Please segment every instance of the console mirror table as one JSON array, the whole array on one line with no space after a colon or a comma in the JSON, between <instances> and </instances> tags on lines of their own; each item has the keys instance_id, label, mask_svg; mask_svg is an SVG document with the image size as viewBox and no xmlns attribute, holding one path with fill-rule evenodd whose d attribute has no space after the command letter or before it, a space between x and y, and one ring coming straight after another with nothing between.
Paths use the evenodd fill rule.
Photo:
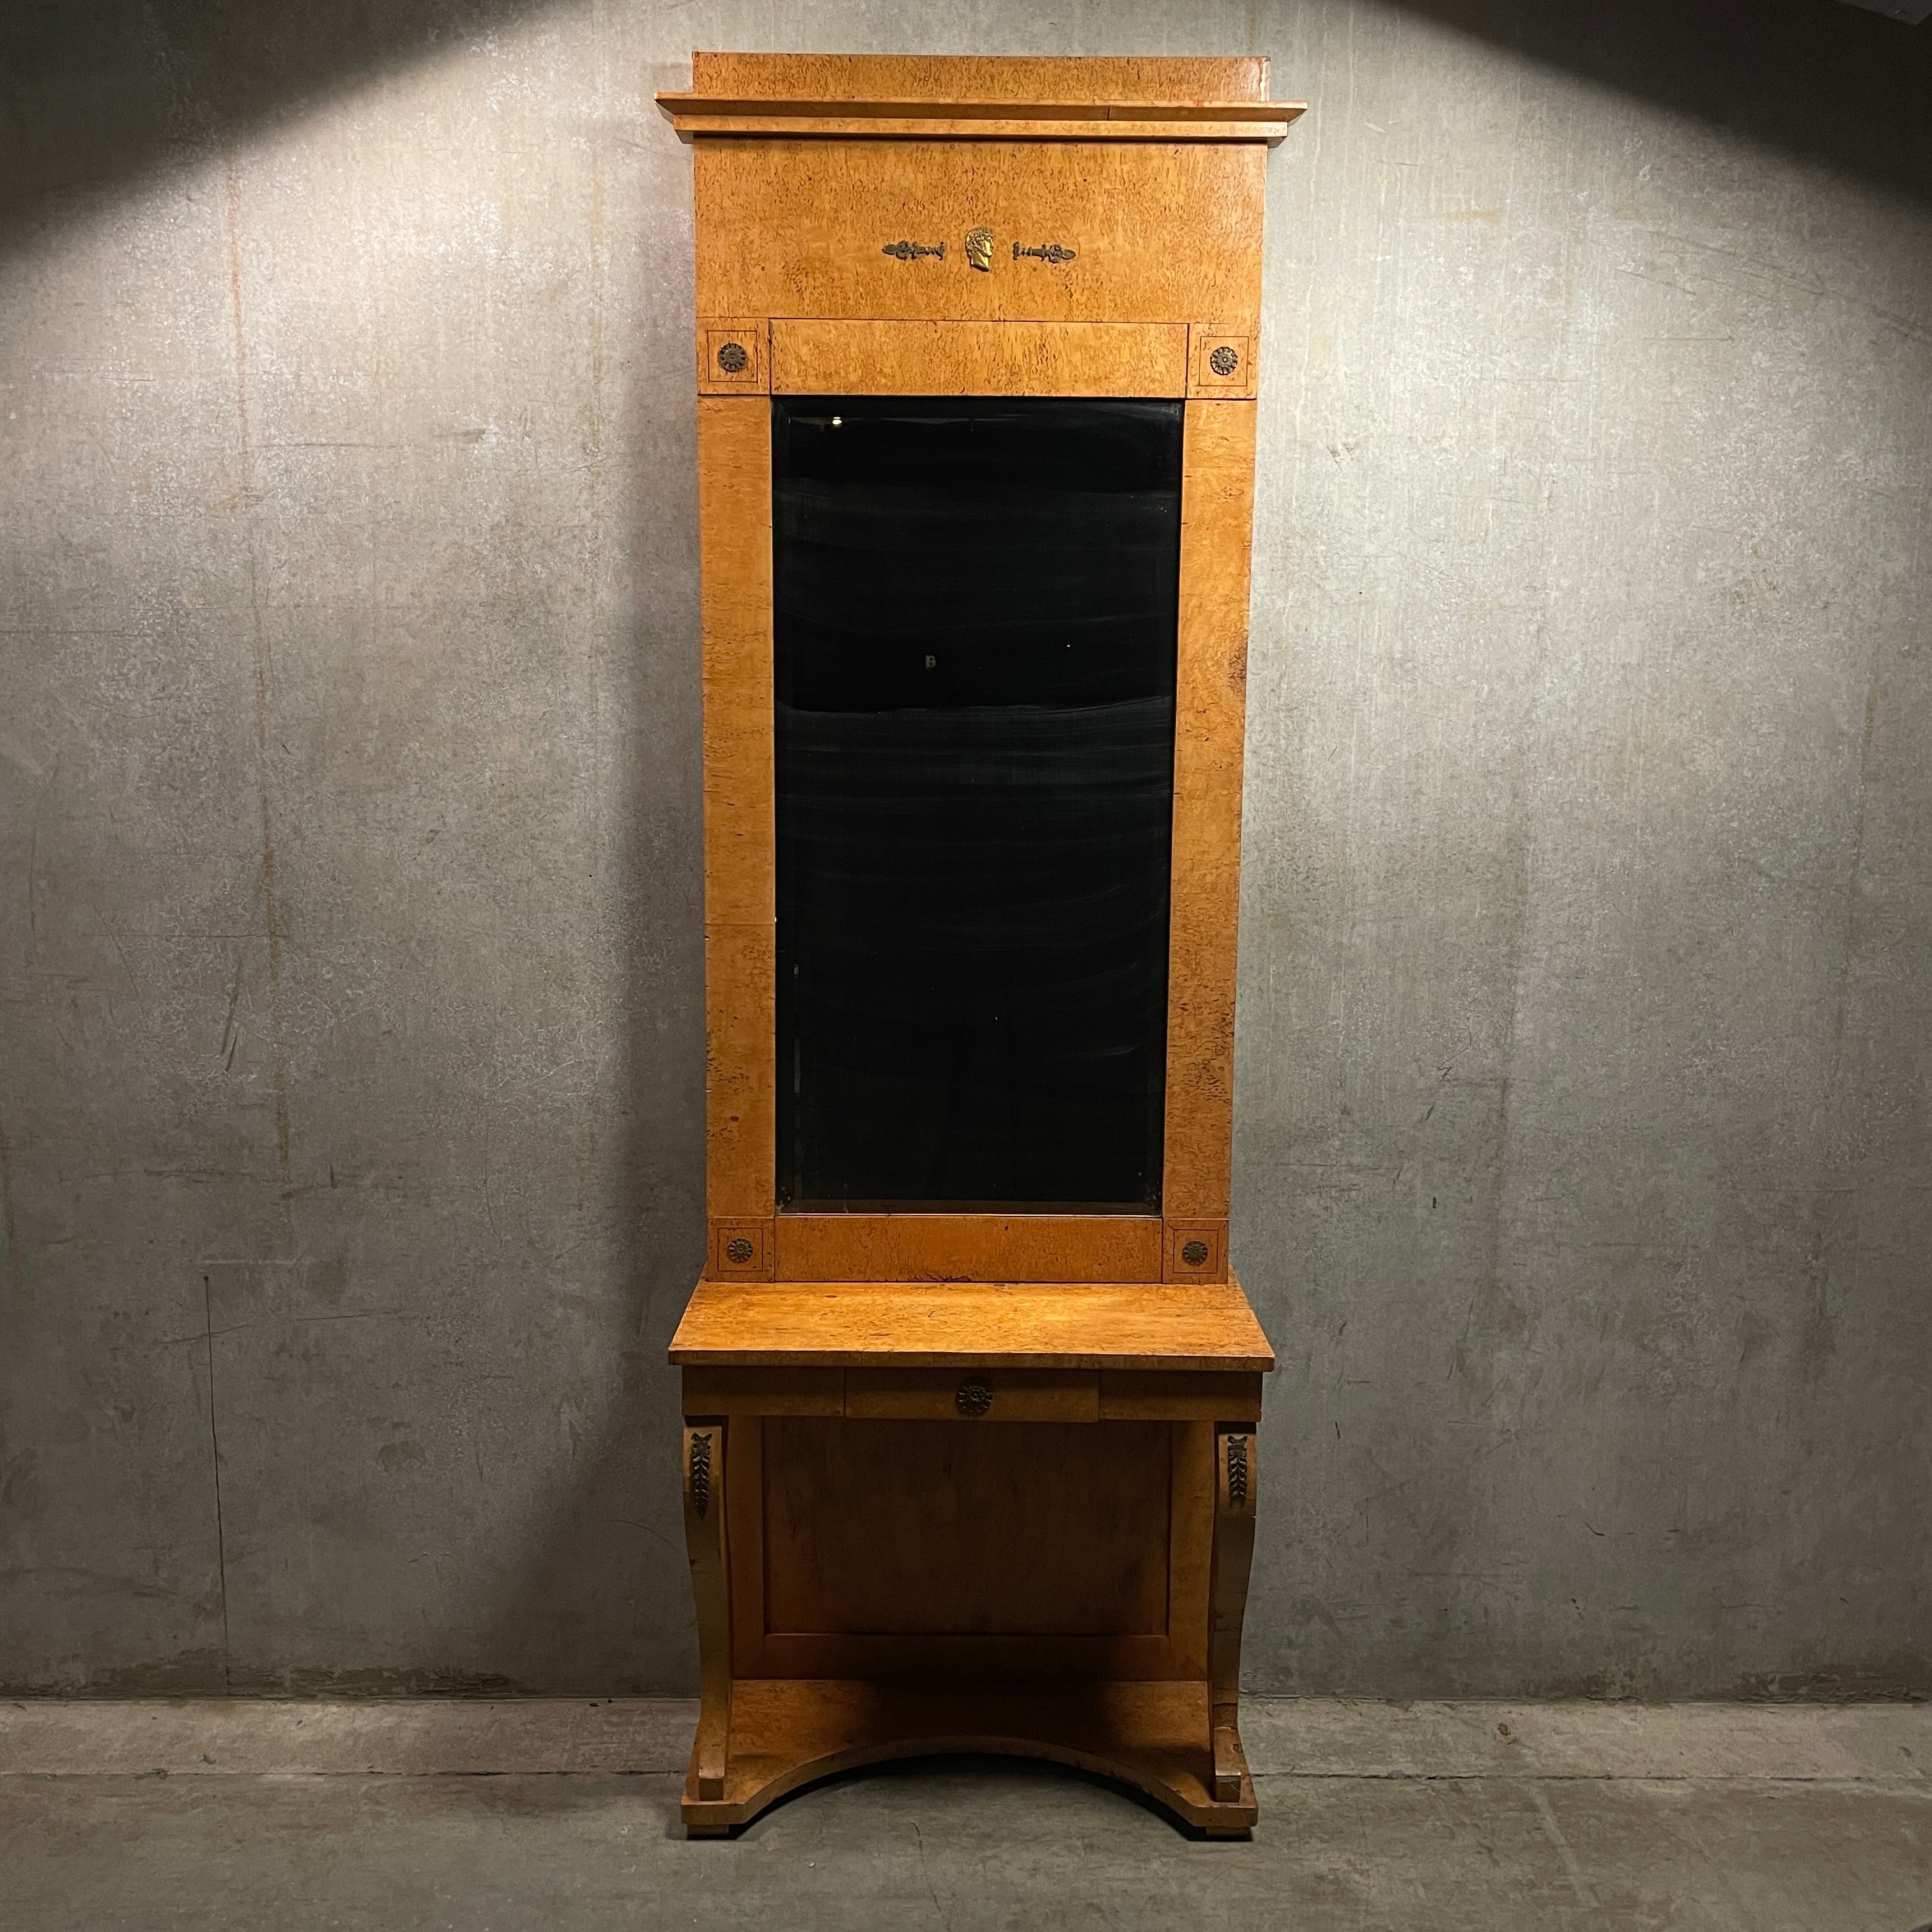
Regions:
<instances>
[{"instance_id":1,"label":"console mirror table","mask_svg":"<svg viewBox=\"0 0 1932 1932\"><path fill-rule=\"evenodd\" d=\"M1002 59L697 54L691 89L658 98L694 154L704 709L708 1260L670 1348L683 1376L685 1517L698 1614L703 1697L682 1814L693 1834L724 1833L800 1784L866 1761L952 1750L1029 1753L1124 1778L1211 1835L1244 1834L1256 1815L1238 1725L1240 1652L1258 1474L1255 1432L1271 1353L1227 1260L1236 920L1264 158L1301 108L1268 100L1264 59Z\"/></svg>"}]
</instances>

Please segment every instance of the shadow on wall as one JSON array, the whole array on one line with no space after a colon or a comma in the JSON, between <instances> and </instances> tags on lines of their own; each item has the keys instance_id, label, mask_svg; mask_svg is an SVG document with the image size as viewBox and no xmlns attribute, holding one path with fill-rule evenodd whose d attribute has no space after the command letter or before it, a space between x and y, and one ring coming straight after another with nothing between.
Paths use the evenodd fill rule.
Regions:
<instances>
[{"instance_id":1,"label":"shadow on wall","mask_svg":"<svg viewBox=\"0 0 1932 1932\"><path fill-rule=\"evenodd\" d=\"M270 0L18 0L0 11L0 248L11 250L60 226L64 217L99 193L156 169L182 164L278 115L303 110L395 64L458 43L537 10L541 0L312 0L294 8Z\"/></svg>"},{"instance_id":2,"label":"shadow on wall","mask_svg":"<svg viewBox=\"0 0 1932 1932\"><path fill-rule=\"evenodd\" d=\"M188 159L266 119L305 106L380 70L540 10L544 0L314 0L298 8L259 0L31 0L0 20L0 248L15 248L58 224L76 201L152 169ZM1915 28L1834 0L1612 0L1591 8L1551 7L1546 0L1399 0L1405 9L1602 85L1922 199L1932 200L1932 26Z\"/></svg>"},{"instance_id":3,"label":"shadow on wall","mask_svg":"<svg viewBox=\"0 0 1932 1932\"><path fill-rule=\"evenodd\" d=\"M680 1690L695 1682L675 1456L676 1378L662 1348L702 1258L694 475L688 228L633 224L605 250L614 316L594 494L584 431L590 382L519 367L515 380L491 357L544 326L571 334L581 371L590 268L586 226L507 282L498 334L469 328L442 360L428 362L462 272L425 298L412 284L351 267L336 307L267 320L262 339L295 359L318 342L336 358L317 377L352 398L373 358L357 325L405 325L392 354L407 422L387 443L294 446L264 458L268 403L230 428L248 374L224 362L244 328L238 277L232 317L222 289L178 339L202 359L172 416L128 412L113 462L147 464L182 430L206 431L205 470L186 469L179 502L150 488L140 566L89 562L83 594L44 572L34 593L133 612L141 649L161 664L178 647L172 601L203 557L225 596L257 554L273 559L274 628L253 656L246 621L206 620L210 681L240 675L263 692L259 716L307 734L261 782L265 829L270 794L351 840L369 821L329 819L368 767L312 727L332 701L386 747L447 728L432 687L501 652L494 727L460 728L491 761L525 719L565 720L594 650L602 724L586 706L552 758L503 755L512 782L526 782L528 824L592 799L608 860L591 886L558 882L584 847L529 864L493 815L505 788L448 767L386 766L402 815L381 821L437 836L444 813L478 827L464 885L503 878L535 919L416 921L358 931L343 948L389 956L365 1010L416 1032L394 1064L466 1080L472 1069L460 1014L446 1021L439 981L470 974L462 1004L520 975L544 1000L518 1013L504 1063L596 1055L598 1102L579 1150L567 1091L577 1076L544 1082L524 1112L555 1132L542 1172L476 1190L415 1150L478 1145L476 1088L416 1084L385 1112L388 1041L358 1016L339 1037L302 1035L297 1143L404 1150L398 1166L337 1194L334 1168L241 1174L222 1237L274 1251L218 1275L196 1381L130 1378L128 1409L156 1419L199 1403L200 1424L165 1472L150 1473L115 1445L100 1451L108 1492L194 1577L196 1602L136 1580L146 1623L92 1607L122 1587L77 1562L42 1593L78 1605L51 1612L57 1676L40 1688L100 1690ZM542 18L526 0L26 0L0 7L0 258L62 243L118 197L158 176L204 167L221 146L250 139L416 63ZM689 164L667 128L626 158L627 208L668 206L652 168L682 184ZM446 1558L486 1586L425 1629L410 1570ZM92 430L80 404L56 419L46 467L19 472L41 494L33 531L54 526L60 500L42 482ZM46 1331L97 1379L120 1330L97 1337L80 1294ZM581 1044L568 1029L604 984L568 948L625 991L614 1036ZM358 518L388 518L385 591L324 552L362 554ZM476 415L505 390L550 412L487 444ZM110 746L126 713L117 685L92 694L94 742ZM58 472L106 518L110 464ZM365 689L362 669L383 649L407 662L401 684ZM563 325L544 303L551 264L574 293ZM232 495L236 435L264 487ZM142 1264L112 1251L104 1304ZM168 259L178 238L161 222L146 231L148 254ZM86 1514L60 1496L36 1526ZM684 384L628 380L628 358ZM553 910L566 932L524 945ZM466 581L438 559L482 560ZM250 220L273 220L275 202L245 203Z\"/></svg>"},{"instance_id":4,"label":"shadow on wall","mask_svg":"<svg viewBox=\"0 0 1932 1932\"><path fill-rule=\"evenodd\" d=\"M1932 22L1916 28L1836 0L1613 0L1588 7L1550 6L1546 0L1397 0L1402 8L1606 88L1764 143L1767 147L1930 201L1932 194Z\"/></svg>"}]
</instances>

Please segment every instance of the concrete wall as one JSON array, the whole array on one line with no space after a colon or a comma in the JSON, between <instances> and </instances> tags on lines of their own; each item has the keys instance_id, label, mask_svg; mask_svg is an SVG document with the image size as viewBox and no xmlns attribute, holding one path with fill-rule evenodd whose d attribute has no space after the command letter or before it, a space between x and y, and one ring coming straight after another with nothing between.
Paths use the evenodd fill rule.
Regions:
<instances>
[{"instance_id":1,"label":"concrete wall","mask_svg":"<svg viewBox=\"0 0 1932 1932\"><path fill-rule=\"evenodd\" d=\"M700 1260L700 984L688 159L649 104L695 46L1032 52L1264 51L1314 110L1272 160L1242 964L1236 1258L1276 1345L1248 1676L1255 1688L1386 1694L1932 1690L1925 1498L1932 1276L1932 36L1821 0L1544 8L1456 0L1220 5L490 4L20 10L4 56L15 100L0 176L0 1681L13 1688L688 1689L694 1670L662 1347Z\"/></svg>"}]
</instances>

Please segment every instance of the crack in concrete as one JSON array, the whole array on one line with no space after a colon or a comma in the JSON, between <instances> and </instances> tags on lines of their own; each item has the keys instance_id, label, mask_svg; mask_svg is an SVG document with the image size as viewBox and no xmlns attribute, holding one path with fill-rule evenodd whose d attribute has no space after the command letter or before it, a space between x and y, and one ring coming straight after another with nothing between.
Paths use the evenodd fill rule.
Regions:
<instances>
[{"instance_id":1,"label":"crack in concrete","mask_svg":"<svg viewBox=\"0 0 1932 1932\"><path fill-rule=\"evenodd\" d=\"M247 570L254 687L254 718L258 789L262 827L262 865L268 956L277 1147L284 1188L292 1185L289 1083L280 980L281 932L267 749L267 725L269 706L268 650L261 606L252 506L258 500L247 399L248 365L242 287L238 169L236 149L231 145L224 151L226 213L235 366L241 502L244 507L244 554Z\"/></svg>"},{"instance_id":2,"label":"crack in concrete","mask_svg":"<svg viewBox=\"0 0 1932 1932\"><path fill-rule=\"evenodd\" d=\"M204 1342L208 1384L211 1453L222 1625L222 1666L224 1686L232 1685L228 1595L225 1562L225 1531L223 1514L218 1426L210 1276L204 1274Z\"/></svg>"}]
</instances>

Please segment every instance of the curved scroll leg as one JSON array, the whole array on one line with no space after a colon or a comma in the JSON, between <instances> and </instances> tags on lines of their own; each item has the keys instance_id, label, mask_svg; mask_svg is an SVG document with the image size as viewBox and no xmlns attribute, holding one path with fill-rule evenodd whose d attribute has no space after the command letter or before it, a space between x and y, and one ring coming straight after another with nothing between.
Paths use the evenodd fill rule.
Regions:
<instances>
[{"instance_id":1,"label":"curved scroll leg","mask_svg":"<svg viewBox=\"0 0 1932 1932\"><path fill-rule=\"evenodd\" d=\"M1251 1424L1218 1424L1215 1432L1215 1502L1211 1563L1209 1646L1210 1737L1212 1796L1219 1802L1240 1802L1246 1794L1247 1767L1239 1734L1239 1693L1241 1638L1253 1547L1258 1462L1256 1438Z\"/></svg>"},{"instance_id":2,"label":"curved scroll leg","mask_svg":"<svg viewBox=\"0 0 1932 1932\"><path fill-rule=\"evenodd\" d=\"M730 1725L731 1682L726 1514L726 1424L722 1418L687 1418L683 1432L682 1477L685 1526L693 1582L700 1657L701 1695L700 1712L686 1790L687 1800L720 1802L724 1798Z\"/></svg>"}]
</instances>

